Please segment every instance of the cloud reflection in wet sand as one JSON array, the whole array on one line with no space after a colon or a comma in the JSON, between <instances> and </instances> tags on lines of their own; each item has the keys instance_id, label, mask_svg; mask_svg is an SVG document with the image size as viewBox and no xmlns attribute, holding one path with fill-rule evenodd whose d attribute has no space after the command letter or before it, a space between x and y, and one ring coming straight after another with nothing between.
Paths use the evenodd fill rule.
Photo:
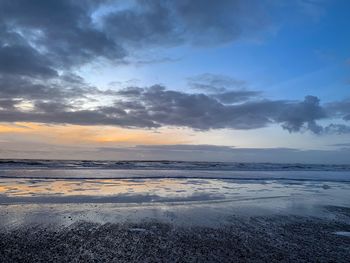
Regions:
<instances>
[{"instance_id":1,"label":"cloud reflection in wet sand","mask_svg":"<svg viewBox=\"0 0 350 263\"><path fill-rule=\"evenodd\" d=\"M213 200L220 201L230 201L252 199L259 199L281 197L295 198L297 196L314 196L320 199L330 195L339 196L349 190L349 185L345 185L338 183L329 183L326 188L323 183L317 182L307 182L296 184L274 180L268 182L254 181L245 181L186 179L109 179L63 180L23 179L2 179L0 182L0 203L88 203L144 203L167 202L197 202Z\"/></svg>"}]
</instances>

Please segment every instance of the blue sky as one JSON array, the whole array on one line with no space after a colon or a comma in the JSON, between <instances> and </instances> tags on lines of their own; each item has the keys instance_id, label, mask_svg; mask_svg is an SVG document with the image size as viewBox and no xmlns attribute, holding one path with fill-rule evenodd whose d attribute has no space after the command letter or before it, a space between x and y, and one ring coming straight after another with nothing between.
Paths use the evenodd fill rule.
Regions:
<instances>
[{"instance_id":1,"label":"blue sky","mask_svg":"<svg viewBox=\"0 0 350 263\"><path fill-rule=\"evenodd\" d=\"M293 99L301 99L308 94L315 94L324 101L341 99L350 95L348 91L350 66L349 57L350 35L347 31L349 25L348 18L348 12L350 5L349 1L310 1L310 9L316 9L307 11L301 10L301 6L297 4L288 6L293 8L280 7L273 11L279 14L269 14L273 20L263 32L259 32L257 37L252 33L244 38L230 43L225 43L214 46L195 46L183 45L179 47L154 49L143 52L149 61L154 60L154 63L101 68L97 69L105 75L102 76L91 76L90 72L84 76L94 83L104 85L117 79L122 81L137 80L140 85L149 85L160 83L175 89L187 91L186 79L192 76L207 73L227 75L240 80L246 81L249 88L263 90L268 97L283 98L287 96Z\"/></svg>"}]
</instances>

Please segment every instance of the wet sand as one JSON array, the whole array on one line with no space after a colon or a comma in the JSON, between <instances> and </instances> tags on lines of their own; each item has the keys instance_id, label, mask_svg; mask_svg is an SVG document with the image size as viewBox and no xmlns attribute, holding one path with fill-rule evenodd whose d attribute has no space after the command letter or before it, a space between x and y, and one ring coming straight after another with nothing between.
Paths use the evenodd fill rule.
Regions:
<instances>
[{"instance_id":1,"label":"wet sand","mask_svg":"<svg viewBox=\"0 0 350 263\"><path fill-rule=\"evenodd\" d=\"M82 179L21 178L1 178L0 186L0 262L350 262L350 183L333 176L330 180L290 180L290 178L278 179L250 180L236 179L184 178Z\"/></svg>"},{"instance_id":2,"label":"wet sand","mask_svg":"<svg viewBox=\"0 0 350 263\"><path fill-rule=\"evenodd\" d=\"M289 216L256 216L250 217L230 216L225 224L216 227L196 226L186 226L155 221L132 223L107 223L103 224L79 221L68 226L59 228L40 225L33 225L0 232L0 257L2 262L350 262L350 238L335 233L339 231L350 231L350 209L342 207L328 207L327 210L334 215L334 219L323 219L311 217Z\"/></svg>"}]
</instances>

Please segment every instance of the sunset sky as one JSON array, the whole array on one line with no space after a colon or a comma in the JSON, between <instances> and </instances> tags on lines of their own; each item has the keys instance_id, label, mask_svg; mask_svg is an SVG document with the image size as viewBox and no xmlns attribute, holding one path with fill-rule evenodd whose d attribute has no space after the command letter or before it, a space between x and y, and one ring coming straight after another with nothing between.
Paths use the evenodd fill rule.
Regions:
<instances>
[{"instance_id":1,"label":"sunset sky","mask_svg":"<svg viewBox=\"0 0 350 263\"><path fill-rule=\"evenodd\" d=\"M146 159L283 162L350 163L350 2L346 0L295 0L288 1L266 0L206 0L149 1L87 0L76 1L20 0L0 0L0 158L98 159Z\"/></svg>"}]
</instances>

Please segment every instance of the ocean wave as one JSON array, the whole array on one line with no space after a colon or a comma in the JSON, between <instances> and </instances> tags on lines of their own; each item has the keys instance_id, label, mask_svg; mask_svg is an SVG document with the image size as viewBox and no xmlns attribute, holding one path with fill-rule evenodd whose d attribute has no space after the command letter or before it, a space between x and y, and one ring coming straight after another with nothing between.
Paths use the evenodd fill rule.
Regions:
<instances>
[{"instance_id":1,"label":"ocean wave","mask_svg":"<svg viewBox=\"0 0 350 263\"><path fill-rule=\"evenodd\" d=\"M232 180L245 180L243 181L252 180L266 181L273 180L298 181L322 181L345 182L350 182L350 171L222 171L188 170L137 170L127 169L123 170L103 169L89 169L85 170L79 169L16 169L1 170L0 168L0 178L16 179L40 179L45 180L49 179L80 180L111 179L116 179L120 180L129 179L141 180L148 179L209 179Z\"/></svg>"},{"instance_id":2,"label":"ocean wave","mask_svg":"<svg viewBox=\"0 0 350 263\"><path fill-rule=\"evenodd\" d=\"M289 163L291 164L271 163L248 163L226 162L198 162L176 161L101 161L79 160L4 160L0 160L0 170L13 169L92 169L135 170L198 170L221 171L350 171L350 165L311 164Z\"/></svg>"}]
</instances>

